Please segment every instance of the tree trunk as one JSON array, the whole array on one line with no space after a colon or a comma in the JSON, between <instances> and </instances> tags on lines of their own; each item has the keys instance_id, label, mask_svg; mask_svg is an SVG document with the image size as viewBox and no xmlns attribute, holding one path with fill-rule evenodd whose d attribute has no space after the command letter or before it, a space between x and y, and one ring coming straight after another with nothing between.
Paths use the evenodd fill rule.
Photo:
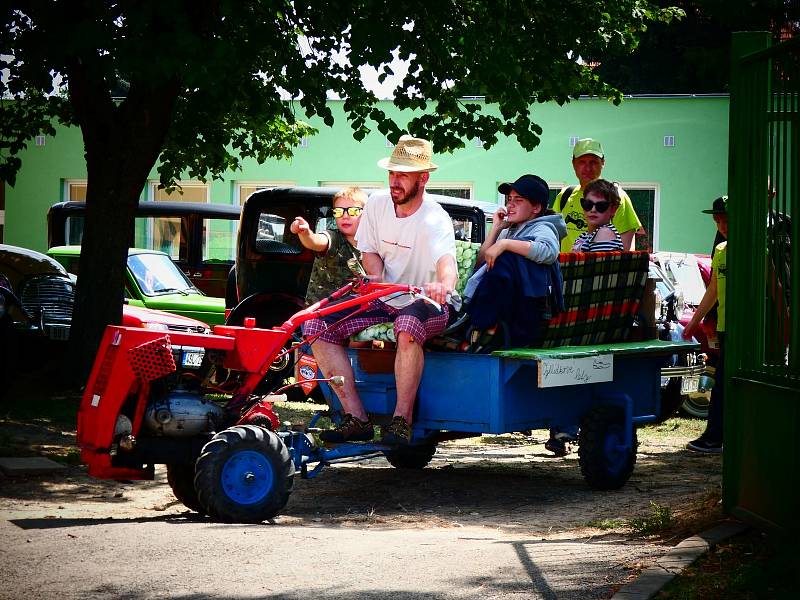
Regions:
<instances>
[{"instance_id":1,"label":"tree trunk","mask_svg":"<svg viewBox=\"0 0 800 600\"><path fill-rule=\"evenodd\" d=\"M127 99L117 104L110 97L108 83L83 64L78 62L70 72L70 99L82 130L87 167L87 194L84 230L70 341L71 347L69 372L73 384L85 384L106 325L120 323L124 298L127 252L133 239L135 213L139 198L163 145L177 93L176 81L156 85L151 82L132 83Z\"/></svg>"}]
</instances>

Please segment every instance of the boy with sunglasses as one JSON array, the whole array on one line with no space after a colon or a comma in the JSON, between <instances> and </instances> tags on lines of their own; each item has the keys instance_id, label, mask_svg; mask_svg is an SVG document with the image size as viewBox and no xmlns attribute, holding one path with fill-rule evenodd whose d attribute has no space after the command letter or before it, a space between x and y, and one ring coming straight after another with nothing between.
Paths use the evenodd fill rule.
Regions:
<instances>
[{"instance_id":1,"label":"boy with sunglasses","mask_svg":"<svg viewBox=\"0 0 800 600\"><path fill-rule=\"evenodd\" d=\"M587 224L587 230L579 235L573 245L572 252L588 252L619 251L623 249L622 239L612 220L620 204L620 198L615 184L603 179L598 179L588 184L584 189L584 196L579 200L584 214L584 219Z\"/></svg>"},{"instance_id":2,"label":"boy with sunglasses","mask_svg":"<svg viewBox=\"0 0 800 600\"><path fill-rule=\"evenodd\" d=\"M348 259L353 258L360 260L361 254L356 247L355 237L360 221L363 208L367 200L367 193L356 187L350 187L342 190L334 196L331 214L335 217L336 228L328 229L320 233L313 232L305 218L297 216L290 226L290 231L298 236L303 246L317 253L313 266L306 297L306 304L312 305L343 285L344 281L352 275L347 263Z\"/></svg>"}]
</instances>

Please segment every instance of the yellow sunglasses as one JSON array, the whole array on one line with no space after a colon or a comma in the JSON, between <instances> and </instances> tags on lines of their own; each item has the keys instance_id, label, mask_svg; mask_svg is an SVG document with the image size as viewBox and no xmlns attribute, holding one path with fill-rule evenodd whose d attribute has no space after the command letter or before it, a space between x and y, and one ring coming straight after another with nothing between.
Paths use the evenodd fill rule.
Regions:
<instances>
[{"instance_id":1,"label":"yellow sunglasses","mask_svg":"<svg viewBox=\"0 0 800 600\"><path fill-rule=\"evenodd\" d=\"M332 210L332 214L334 218L339 218L344 216L345 212L352 217L357 217L361 215L363 208L358 206L351 206L346 208L338 207L334 207Z\"/></svg>"}]
</instances>

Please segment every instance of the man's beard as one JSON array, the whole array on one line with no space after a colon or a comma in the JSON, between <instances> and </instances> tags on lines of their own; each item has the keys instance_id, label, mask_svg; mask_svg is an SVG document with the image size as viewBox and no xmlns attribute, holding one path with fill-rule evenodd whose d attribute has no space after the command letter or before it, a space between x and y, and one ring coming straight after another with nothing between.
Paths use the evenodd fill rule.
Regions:
<instances>
[{"instance_id":1,"label":"man's beard","mask_svg":"<svg viewBox=\"0 0 800 600\"><path fill-rule=\"evenodd\" d=\"M397 198L393 195L391 196L394 204L398 206L403 205L407 203L414 198L418 194L420 182L417 180L409 191L402 196Z\"/></svg>"}]
</instances>

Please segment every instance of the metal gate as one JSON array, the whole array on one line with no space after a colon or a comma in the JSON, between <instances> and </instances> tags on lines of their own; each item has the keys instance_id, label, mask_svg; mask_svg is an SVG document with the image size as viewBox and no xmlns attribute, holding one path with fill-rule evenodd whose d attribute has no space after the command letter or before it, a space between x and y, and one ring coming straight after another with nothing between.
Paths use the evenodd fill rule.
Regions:
<instances>
[{"instance_id":1,"label":"metal gate","mask_svg":"<svg viewBox=\"0 0 800 600\"><path fill-rule=\"evenodd\" d=\"M768 32L734 33L731 83L729 167L729 243L728 256L725 435L723 502L727 511L750 522L794 530L800 529L800 501L794 486L800 469L800 306L800 278L798 271L800 244L800 38L771 47Z\"/></svg>"}]
</instances>

